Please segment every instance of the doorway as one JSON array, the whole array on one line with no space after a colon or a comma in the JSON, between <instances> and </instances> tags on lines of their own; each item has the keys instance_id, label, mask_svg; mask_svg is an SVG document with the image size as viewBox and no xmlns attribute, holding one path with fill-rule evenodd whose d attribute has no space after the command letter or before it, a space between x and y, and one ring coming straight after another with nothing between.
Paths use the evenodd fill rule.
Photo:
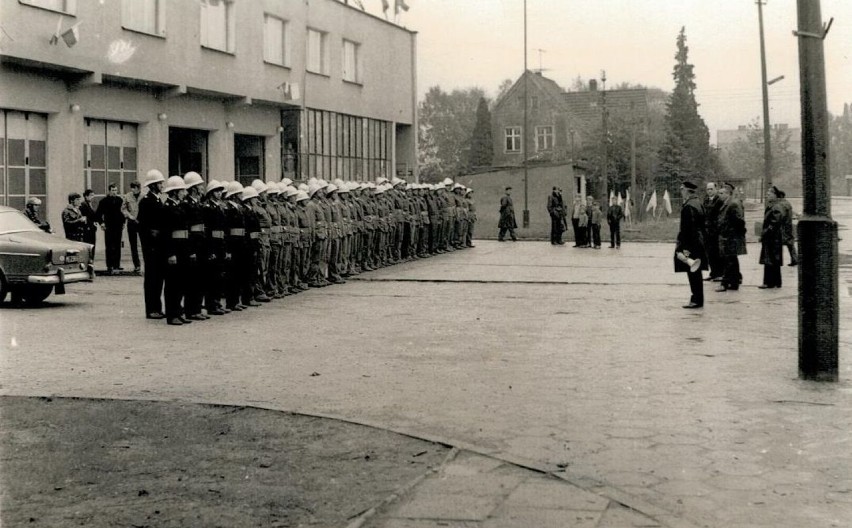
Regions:
<instances>
[{"instance_id":1,"label":"doorway","mask_svg":"<svg viewBox=\"0 0 852 528\"><path fill-rule=\"evenodd\" d=\"M169 175L183 175L190 171L198 172L206 182L207 181L208 165L208 132L204 130L170 127L169 132Z\"/></svg>"},{"instance_id":2,"label":"doorway","mask_svg":"<svg viewBox=\"0 0 852 528\"><path fill-rule=\"evenodd\" d=\"M265 180L264 175L264 136L234 134L235 171L236 180L245 186L250 186L252 181L255 179Z\"/></svg>"}]
</instances>

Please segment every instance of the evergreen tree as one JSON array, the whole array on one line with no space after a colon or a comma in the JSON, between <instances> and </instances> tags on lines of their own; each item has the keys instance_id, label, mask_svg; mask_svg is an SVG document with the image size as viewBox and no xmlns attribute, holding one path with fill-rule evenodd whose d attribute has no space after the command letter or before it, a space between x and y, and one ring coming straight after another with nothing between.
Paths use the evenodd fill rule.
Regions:
<instances>
[{"instance_id":1,"label":"evergreen tree","mask_svg":"<svg viewBox=\"0 0 852 528\"><path fill-rule=\"evenodd\" d=\"M698 105L695 98L695 77L693 65L688 62L688 48L686 44L685 28L682 27L677 39L676 63L673 70L675 86L666 106L665 126L666 136L660 152L660 163L661 175L670 191L674 192L679 181L674 181L676 173L678 180L692 179L698 182L714 176L709 144L709 130L698 112Z\"/></svg>"},{"instance_id":2,"label":"evergreen tree","mask_svg":"<svg viewBox=\"0 0 852 528\"><path fill-rule=\"evenodd\" d=\"M492 165L493 155L493 148L491 126L491 117L486 98L480 98L478 107L476 113L476 122L472 133L470 155L470 167L484 167Z\"/></svg>"}]
</instances>

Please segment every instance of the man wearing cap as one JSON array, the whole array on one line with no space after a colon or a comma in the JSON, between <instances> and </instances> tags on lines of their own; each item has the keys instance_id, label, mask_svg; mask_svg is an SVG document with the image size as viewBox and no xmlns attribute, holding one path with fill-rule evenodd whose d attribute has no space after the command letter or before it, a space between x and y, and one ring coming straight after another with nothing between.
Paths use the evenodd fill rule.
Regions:
<instances>
[{"instance_id":1,"label":"man wearing cap","mask_svg":"<svg viewBox=\"0 0 852 528\"><path fill-rule=\"evenodd\" d=\"M499 231L498 236L498 241L504 241L507 230L513 241L517 241L515 230L517 226L511 195L512 187L508 186L505 189L505 194L501 199L499 212L500 216L498 224Z\"/></svg>"},{"instance_id":2,"label":"man wearing cap","mask_svg":"<svg viewBox=\"0 0 852 528\"><path fill-rule=\"evenodd\" d=\"M195 261L198 257L189 241L189 218L181 202L186 195L186 186L183 179L179 176L171 176L166 182L163 188L168 197L163 205L163 222L162 226L165 236L164 244L166 261L165 282L164 290L167 324L172 325L181 325L193 322L184 316L185 312L182 303L185 297L190 261Z\"/></svg>"},{"instance_id":3,"label":"man wearing cap","mask_svg":"<svg viewBox=\"0 0 852 528\"><path fill-rule=\"evenodd\" d=\"M681 186L681 194L683 201L675 251L674 272L687 272L691 293L690 301L683 308L694 309L703 307L704 302L703 289L702 270L708 269L706 251L704 245L704 233L705 223L703 206L696 194L697 186L694 182L684 181ZM685 258L700 260L700 265L693 271L690 265L678 258L680 253Z\"/></svg>"},{"instance_id":4,"label":"man wearing cap","mask_svg":"<svg viewBox=\"0 0 852 528\"><path fill-rule=\"evenodd\" d=\"M194 321L201 321L210 318L202 313L202 306L204 286L204 279L207 272L206 267L210 257L206 236L204 218L204 212L201 201L205 190L202 177L197 172L187 172L183 178L186 188L186 195L180 204L186 218L189 234L187 242L190 254L195 254L196 258L187 260L186 268L185 299L184 305L185 311L185 318Z\"/></svg>"},{"instance_id":5,"label":"man wearing cap","mask_svg":"<svg viewBox=\"0 0 852 528\"><path fill-rule=\"evenodd\" d=\"M733 196L734 186L726 182L719 191L719 196L723 203L719 212L719 254L724 267L721 284L715 291L722 292L729 290L737 291L742 280L738 256L747 254L745 237L746 231L743 206L739 199Z\"/></svg>"},{"instance_id":6,"label":"man wearing cap","mask_svg":"<svg viewBox=\"0 0 852 528\"><path fill-rule=\"evenodd\" d=\"M475 224L477 220L475 201L473 196L474 190L470 188L468 188L465 193L465 198L468 204L468 228L465 237L465 245L470 248L475 247L472 242L474 234Z\"/></svg>"},{"instance_id":7,"label":"man wearing cap","mask_svg":"<svg viewBox=\"0 0 852 528\"><path fill-rule=\"evenodd\" d=\"M203 218L206 236L206 262L204 268L204 304L208 315L222 315L226 313L223 306L222 301L225 296L224 290L225 268L226 260L230 260L231 256L226 250L225 239L227 227L227 222L225 205L221 199L225 186L216 180L210 180L207 186L206 198L203 203Z\"/></svg>"},{"instance_id":8,"label":"man wearing cap","mask_svg":"<svg viewBox=\"0 0 852 528\"><path fill-rule=\"evenodd\" d=\"M139 233L145 267L143 285L146 317L150 319L164 319L162 299L165 274L165 234L163 225L164 205L159 197L164 178L161 172L156 169L152 169L147 172L143 184L147 193L140 199L137 219L139 226Z\"/></svg>"},{"instance_id":9,"label":"man wearing cap","mask_svg":"<svg viewBox=\"0 0 852 528\"><path fill-rule=\"evenodd\" d=\"M42 203L40 199L35 197L29 197L26 202L24 214L42 230L48 233L52 233L52 230L49 223L39 218L38 212Z\"/></svg>"}]
</instances>

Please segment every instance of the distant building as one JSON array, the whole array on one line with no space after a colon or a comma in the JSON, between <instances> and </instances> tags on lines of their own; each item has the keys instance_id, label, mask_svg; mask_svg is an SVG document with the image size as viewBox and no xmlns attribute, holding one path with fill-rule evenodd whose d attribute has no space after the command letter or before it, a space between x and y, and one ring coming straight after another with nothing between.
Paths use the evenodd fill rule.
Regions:
<instances>
[{"instance_id":1,"label":"distant building","mask_svg":"<svg viewBox=\"0 0 852 528\"><path fill-rule=\"evenodd\" d=\"M596 81L590 81L588 91L566 92L554 81L545 77L539 72L526 71L496 103L492 112L492 135L494 143L494 167L522 166L526 157L527 163L560 162L575 161L577 151L584 145L601 143L602 112L605 107L609 114L626 113L638 123L643 123L647 120L649 105L648 89L598 90ZM525 78L526 82L527 116L528 129L524 132ZM529 154L524 156L524 135L526 135ZM581 187L585 193L585 181L575 188L575 193Z\"/></svg>"},{"instance_id":2,"label":"distant building","mask_svg":"<svg viewBox=\"0 0 852 528\"><path fill-rule=\"evenodd\" d=\"M43 199L52 224L57 225L69 192L92 188L96 194L105 194L108 183L117 183L122 191L152 167L167 175L196 170L207 180L280 180L283 176L364 179L410 172L416 161L416 34L338 1L134 0L85 1L71 0L0 0L3 29L0 38L0 203L22 208L29 195Z\"/></svg>"},{"instance_id":3,"label":"distant building","mask_svg":"<svg viewBox=\"0 0 852 528\"><path fill-rule=\"evenodd\" d=\"M730 164L730 155L737 142L749 140L749 134L757 135L761 150L763 143L763 128L751 128L745 125L741 125L736 129L720 129L716 131L717 146L719 150L720 158L725 165L732 171ZM786 131L789 135L788 149L792 156L797 160L801 158L801 128L791 128L786 124L780 123L771 126L774 135L778 131ZM732 182L742 189L746 197L761 199L760 179L751 179L743 178L736 174L732 174ZM798 165L793 171L786 174L775 174L775 181L779 183L779 187L783 186L788 193L792 192L798 194L801 185Z\"/></svg>"}]
</instances>

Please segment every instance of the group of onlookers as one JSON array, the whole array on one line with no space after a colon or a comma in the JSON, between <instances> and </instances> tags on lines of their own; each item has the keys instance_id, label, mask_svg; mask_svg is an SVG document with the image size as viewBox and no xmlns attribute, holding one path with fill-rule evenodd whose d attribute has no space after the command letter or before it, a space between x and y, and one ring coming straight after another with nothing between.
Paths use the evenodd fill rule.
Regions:
<instances>
[{"instance_id":1,"label":"group of onlookers","mask_svg":"<svg viewBox=\"0 0 852 528\"><path fill-rule=\"evenodd\" d=\"M82 194L75 192L68 195L68 204L62 212L63 227L67 238L96 245L96 233L99 226L104 232L105 250L107 273L118 274L121 270L121 243L126 223L135 273L141 270L138 252L138 226L136 218L138 211L138 202L141 197L140 186L137 181L130 184L131 191L122 197L118 193L118 187L115 183L108 186L107 195L100 199L96 205L93 202L94 190L88 189Z\"/></svg>"},{"instance_id":2,"label":"group of onlookers","mask_svg":"<svg viewBox=\"0 0 852 528\"><path fill-rule=\"evenodd\" d=\"M680 227L675 252L675 272L687 272L692 292L690 302L683 308L699 308L703 306L703 281L719 282L716 292L737 291L744 280L740 271L739 256L747 254L746 245L747 230L742 202L734 193L735 188L731 183L724 183L719 188L715 182L707 182L706 187L706 196L703 201L697 197L697 184L685 180L680 187L684 203L681 209ZM790 266L796 266L798 262L793 225L793 210L783 191L776 186L772 186L767 190L763 224L760 232L761 250L759 261L764 267L763 281L759 289L782 288L781 270L785 246L790 254ZM709 269L709 275L704 279L701 273Z\"/></svg>"}]
</instances>

